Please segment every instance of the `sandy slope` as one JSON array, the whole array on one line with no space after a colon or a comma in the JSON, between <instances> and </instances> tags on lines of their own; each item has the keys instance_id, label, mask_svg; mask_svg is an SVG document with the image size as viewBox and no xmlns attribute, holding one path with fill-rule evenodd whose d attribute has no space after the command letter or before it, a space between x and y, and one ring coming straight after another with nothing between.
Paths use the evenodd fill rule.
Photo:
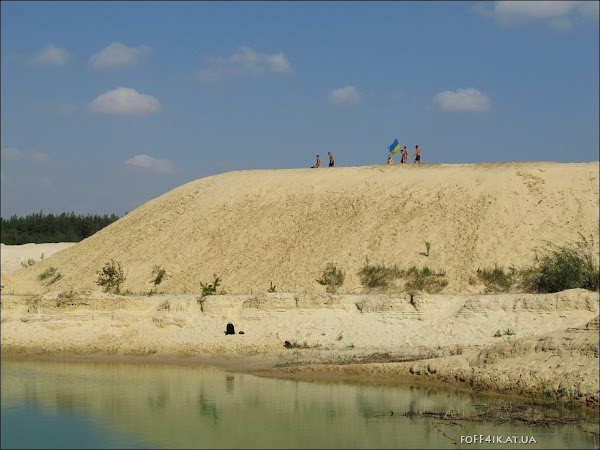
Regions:
<instances>
[{"instance_id":1,"label":"sandy slope","mask_svg":"<svg viewBox=\"0 0 600 450\"><path fill-rule=\"evenodd\" d=\"M12 273L3 284L16 293L45 292L46 288L35 278L50 266L57 268L63 276L52 288L58 290L70 287L96 289L97 272L112 258L121 263L127 274L124 290L141 293L150 290L152 266L161 265L170 276L159 286L165 293L195 293L200 291L200 282L212 282L214 273L221 277L223 289L231 293L266 292L271 280L280 292L323 292L324 288L315 281L330 261L347 273L341 292L358 292L361 288L357 272L369 256L371 262L407 268L414 264L446 271L449 282L445 293L482 292L483 286L471 287L468 282L479 267L508 266L521 267L533 261L536 250L550 241L560 244L578 239L578 233L592 237L597 251L599 210L598 162L571 164L532 162L459 165L435 164L325 168L321 169L263 170L232 172L193 181L146 203L96 234L30 268ZM431 242L430 257L424 256L426 240Z\"/></svg>"}]
</instances>

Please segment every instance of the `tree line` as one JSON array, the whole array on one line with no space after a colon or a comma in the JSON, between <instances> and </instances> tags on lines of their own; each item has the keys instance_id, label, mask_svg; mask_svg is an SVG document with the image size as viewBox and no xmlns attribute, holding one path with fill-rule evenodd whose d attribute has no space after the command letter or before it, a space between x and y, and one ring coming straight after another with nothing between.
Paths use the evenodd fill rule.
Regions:
<instances>
[{"instance_id":1,"label":"tree line","mask_svg":"<svg viewBox=\"0 0 600 450\"><path fill-rule=\"evenodd\" d=\"M30 243L80 242L120 218L114 214L101 216L96 214L92 215L77 215L73 212L56 215L52 214L45 214L41 211L22 217L12 216L8 219L0 218L0 241L7 245L18 245Z\"/></svg>"}]
</instances>

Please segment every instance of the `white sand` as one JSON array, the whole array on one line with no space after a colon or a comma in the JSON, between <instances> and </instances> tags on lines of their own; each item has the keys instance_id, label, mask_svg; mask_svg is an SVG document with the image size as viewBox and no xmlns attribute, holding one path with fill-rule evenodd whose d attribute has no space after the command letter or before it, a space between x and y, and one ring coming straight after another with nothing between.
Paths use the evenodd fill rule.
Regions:
<instances>
[{"instance_id":1,"label":"white sand","mask_svg":"<svg viewBox=\"0 0 600 450\"><path fill-rule=\"evenodd\" d=\"M2 247L2 350L4 354L137 356L149 359L203 359L219 364L251 358L250 366L272 375L396 380L414 377L462 384L474 388L529 395L545 384L556 390L566 386L580 403L598 407L598 294L577 289L549 295L517 294L485 295L482 283L469 284L478 267L525 267L534 260L535 252L548 241L561 244L578 239L579 233L591 238L597 255L599 206L598 163L572 164L537 162L464 165L381 166L308 170L272 170L233 172L194 181L154 199L84 241L63 250L26 269L5 270L7 248ZM439 295L395 292L368 292L361 287L357 272L367 257L375 262L407 268L412 264L445 270L449 283ZM122 288L139 294L122 296L102 294L96 284L98 270L111 258L122 263L128 277ZM338 295L328 295L315 280L330 261L346 271L346 280ZM208 297L200 306L200 281L211 282L214 273L222 278L222 287L232 295ZM151 289L151 269L156 263L167 269L168 277L158 287L160 297L139 296ZM58 269L63 278L48 287L37 276L50 267ZM226 322L232 321L245 335L224 336ZM284 349L285 339L308 348ZM331 362L298 369L298 363ZM278 287L275 294L266 294L270 281ZM430 257L425 256L425 241L431 242ZM340 364L365 360L372 364ZM16 256L17 265L28 256ZM273 369L279 363L290 367Z\"/></svg>"},{"instance_id":2,"label":"white sand","mask_svg":"<svg viewBox=\"0 0 600 450\"><path fill-rule=\"evenodd\" d=\"M57 252L75 245L75 243L49 243L39 244L30 243L21 245L10 245L0 244L1 264L1 270L3 274L7 274L24 267L31 259L35 263L39 262Z\"/></svg>"}]
</instances>

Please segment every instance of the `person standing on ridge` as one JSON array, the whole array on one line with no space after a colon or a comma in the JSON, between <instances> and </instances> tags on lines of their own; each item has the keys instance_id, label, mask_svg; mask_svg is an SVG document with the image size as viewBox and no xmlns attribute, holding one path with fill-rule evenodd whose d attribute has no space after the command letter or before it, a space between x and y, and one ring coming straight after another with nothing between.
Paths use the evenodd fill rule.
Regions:
<instances>
[{"instance_id":1,"label":"person standing on ridge","mask_svg":"<svg viewBox=\"0 0 600 450\"><path fill-rule=\"evenodd\" d=\"M328 152L329 158L329 167L334 167L334 158L331 152Z\"/></svg>"},{"instance_id":2,"label":"person standing on ridge","mask_svg":"<svg viewBox=\"0 0 600 450\"><path fill-rule=\"evenodd\" d=\"M419 163L420 165L420 150L418 145L416 145L415 148L415 152L414 157L415 155L414 163Z\"/></svg>"},{"instance_id":3,"label":"person standing on ridge","mask_svg":"<svg viewBox=\"0 0 600 450\"><path fill-rule=\"evenodd\" d=\"M319 168L321 163L321 160L319 155L316 155L317 160L315 165L313 166L310 167L312 168Z\"/></svg>"},{"instance_id":4,"label":"person standing on ridge","mask_svg":"<svg viewBox=\"0 0 600 450\"><path fill-rule=\"evenodd\" d=\"M394 164L394 162L390 154L388 154L387 159L387 164Z\"/></svg>"}]
</instances>

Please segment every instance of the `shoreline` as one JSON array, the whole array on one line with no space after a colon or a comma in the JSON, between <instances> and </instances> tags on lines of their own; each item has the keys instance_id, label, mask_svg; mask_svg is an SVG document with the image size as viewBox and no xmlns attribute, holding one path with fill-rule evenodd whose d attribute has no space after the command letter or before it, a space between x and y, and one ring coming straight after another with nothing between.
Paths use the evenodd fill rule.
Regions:
<instances>
[{"instance_id":1,"label":"shoreline","mask_svg":"<svg viewBox=\"0 0 600 450\"><path fill-rule=\"evenodd\" d=\"M467 295L461 296L428 295L376 294L358 296L323 294L287 294L225 295L205 297L201 305L194 296L126 297L97 292L84 293L65 299L55 292L36 297L2 296L2 357L13 358L171 364L200 364L252 375L312 381L402 384L417 384L525 399L538 397L598 410L598 293L576 289L553 294L507 294L488 296ZM233 322L245 335L224 336L225 325ZM513 326L515 335L494 337L492 331ZM296 348L285 348L284 341L293 342ZM364 306L360 312L354 304L360 300Z\"/></svg>"}]
</instances>

